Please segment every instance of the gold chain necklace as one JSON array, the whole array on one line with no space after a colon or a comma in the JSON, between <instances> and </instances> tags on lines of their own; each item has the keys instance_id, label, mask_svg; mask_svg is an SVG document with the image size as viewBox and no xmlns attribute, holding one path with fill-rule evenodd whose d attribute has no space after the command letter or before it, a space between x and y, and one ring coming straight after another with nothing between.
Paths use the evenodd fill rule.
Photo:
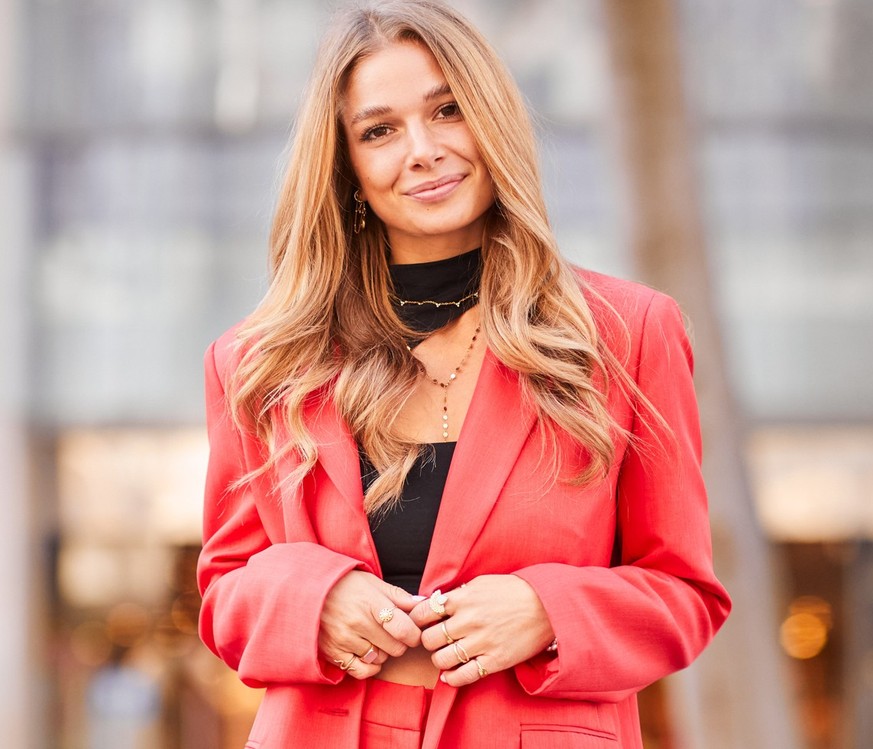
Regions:
<instances>
[{"instance_id":1,"label":"gold chain necklace","mask_svg":"<svg viewBox=\"0 0 873 749\"><path fill-rule=\"evenodd\" d=\"M431 300L407 300L397 297L393 297L400 306L413 305L419 306L432 305L437 308L448 306L454 306L459 307L465 302L479 296L479 292L475 291L456 301L446 301L442 302Z\"/></svg>"},{"instance_id":2,"label":"gold chain necklace","mask_svg":"<svg viewBox=\"0 0 873 749\"><path fill-rule=\"evenodd\" d=\"M441 382L438 378L431 376L425 368L425 373L430 381L434 384L442 388L443 392L442 419L441 425L444 442L448 442L449 432L448 399L448 388L456 379L462 368L466 363L475 344L481 329L481 324L476 327L470 343L458 365L454 368L445 382ZM407 343L407 349L411 352L411 348Z\"/></svg>"}]
</instances>

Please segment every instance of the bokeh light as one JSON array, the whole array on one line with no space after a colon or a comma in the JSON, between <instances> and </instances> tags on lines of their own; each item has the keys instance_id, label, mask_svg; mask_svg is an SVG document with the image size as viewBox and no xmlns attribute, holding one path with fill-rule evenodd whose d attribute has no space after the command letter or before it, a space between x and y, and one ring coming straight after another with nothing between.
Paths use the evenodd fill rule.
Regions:
<instances>
[{"instance_id":1,"label":"bokeh light","mask_svg":"<svg viewBox=\"0 0 873 749\"><path fill-rule=\"evenodd\" d=\"M807 660L818 656L827 645L829 632L833 625L832 609L828 602L818 596L803 596L795 599L789 607L789 614L782 623L780 629L780 642L785 652L791 657L802 660Z\"/></svg>"}]
</instances>

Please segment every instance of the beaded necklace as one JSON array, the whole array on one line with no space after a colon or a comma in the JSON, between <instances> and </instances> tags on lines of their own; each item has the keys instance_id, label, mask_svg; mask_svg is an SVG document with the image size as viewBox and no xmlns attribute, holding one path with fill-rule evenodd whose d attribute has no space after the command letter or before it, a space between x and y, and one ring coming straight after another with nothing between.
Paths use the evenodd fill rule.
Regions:
<instances>
[{"instance_id":1,"label":"beaded necklace","mask_svg":"<svg viewBox=\"0 0 873 749\"><path fill-rule=\"evenodd\" d=\"M454 368L445 382L441 381L437 378L433 376L425 370L425 374L432 383L442 388L443 393L442 416L441 428L444 442L448 442L449 432L448 395L448 388L456 379L461 370L466 363L475 344L481 329L481 325L477 325L471 341L458 365ZM411 347L407 344L407 349L411 351Z\"/></svg>"},{"instance_id":2,"label":"beaded necklace","mask_svg":"<svg viewBox=\"0 0 873 749\"><path fill-rule=\"evenodd\" d=\"M408 327L420 333L430 333L443 327L459 317L478 303L481 271L481 251L478 249L446 259L432 262L388 266L394 289L391 300L398 315ZM446 443L449 437L448 389L458 376L467 362L481 331L481 325L477 325L471 340L461 360L444 381L424 370L428 380L442 389L441 432ZM419 341L409 341L406 346L410 352Z\"/></svg>"}]
</instances>

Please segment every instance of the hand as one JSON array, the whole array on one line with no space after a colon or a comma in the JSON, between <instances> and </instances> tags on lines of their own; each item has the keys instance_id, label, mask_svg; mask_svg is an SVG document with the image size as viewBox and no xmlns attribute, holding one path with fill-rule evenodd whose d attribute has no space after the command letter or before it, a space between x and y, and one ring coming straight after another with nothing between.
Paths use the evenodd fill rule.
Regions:
<instances>
[{"instance_id":1,"label":"hand","mask_svg":"<svg viewBox=\"0 0 873 749\"><path fill-rule=\"evenodd\" d=\"M533 588L525 581L513 575L484 575L446 593L445 616L435 613L428 600L420 603L411 611L410 618L421 630L421 644L433 654L432 661L442 672L440 679L451 686L461 686L472 683L485 675L510 668L544 651L555 636L542 603Z\"/></svg>"},{"instance_id":2,"label":"hand","mask_svg":"<svg viewBox=\"0 0 873 749\"><path fill-rule=\"evenodd\" d=\"M321 614L318 640L319 650L326 660L341 667L356 679L366 679L378 673L388 656L399 657L409 648L420 644L421 632L407 615L421 600L398 587L390 585L370 573L354 570L341 578L328 593ZM392 612L389 621L380 621L380 614L383 610Z\"/></svg>"}]
</instances>

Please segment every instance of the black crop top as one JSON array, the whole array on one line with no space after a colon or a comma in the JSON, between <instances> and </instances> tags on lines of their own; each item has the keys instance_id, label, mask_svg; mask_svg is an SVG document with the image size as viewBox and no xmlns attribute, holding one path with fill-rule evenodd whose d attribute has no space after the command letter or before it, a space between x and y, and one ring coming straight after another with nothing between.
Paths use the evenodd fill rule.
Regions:
<instances>
[{"instance_id":1,"label":"black crop top","mask_svg":"<svg viewBox=\"0 0 873 749\"><path fill-rule=\"evenodd\" d=\"M455 446L454 441L430 444L408 473L402 490L400 502L389 512L370 519L370 527L384 579L414 594L418 593L433 536L437 516ZM451 257L431 262L388 266L392 284L392 303L397 314L408 327L420 333L430 333L458 318L477 303L482 261L480 248ZM377 474L364 452L359 451L363 486L365 493ZM408 342L411 347L418 343L417 339Z\"/></svg>"},{"instance_id":2,"label":"black crop top","mask_svg":"<svg viewBox=\"0 0 873 749\"><path fill-rule=\"evenodd\" d=\"M400 503L387 513L370 519L370 527L384 578L388 582L404 589L413 594L418 593L432 539L440 504L455 446L454 442L432 443L410 470L402 491ZM359 451L364 492L376 477L376 471L365 454Z\"/></svg>"}]
</instances>

